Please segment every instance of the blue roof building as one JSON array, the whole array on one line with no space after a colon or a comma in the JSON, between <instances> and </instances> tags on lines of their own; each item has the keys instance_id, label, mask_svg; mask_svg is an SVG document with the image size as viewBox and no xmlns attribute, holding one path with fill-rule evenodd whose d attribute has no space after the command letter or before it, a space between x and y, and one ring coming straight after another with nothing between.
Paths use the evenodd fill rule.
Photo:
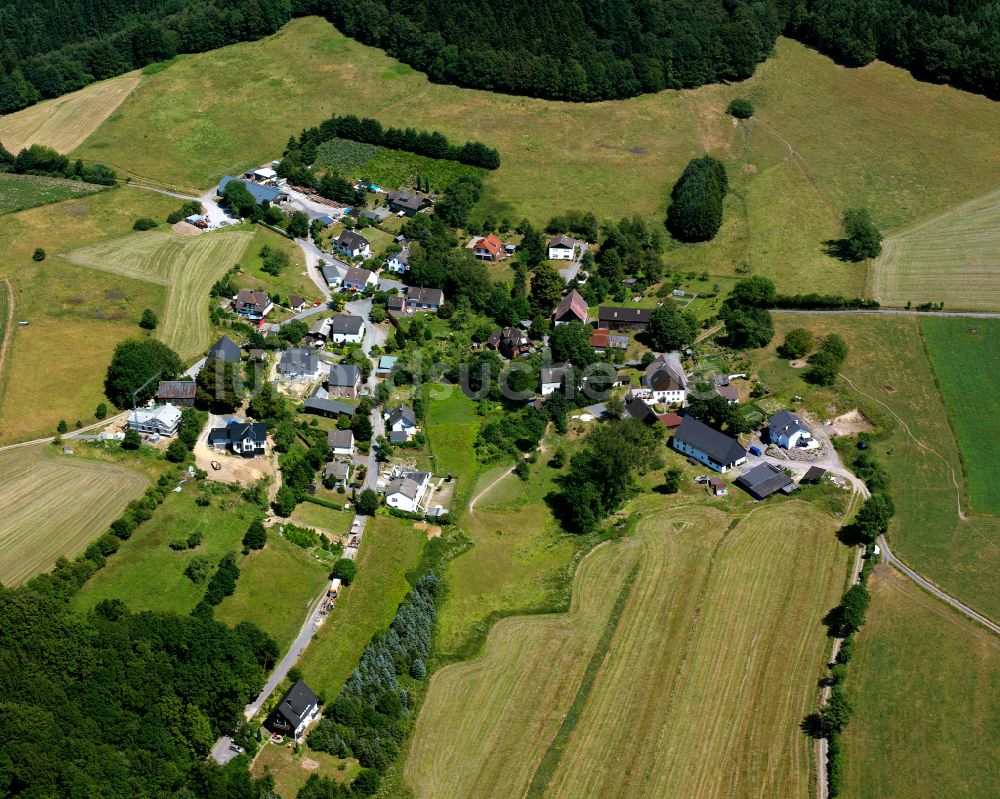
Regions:
<instances>
[{"instance_id":1,"label":"blue roof building","mask_svg":"<svg viewBox=\"0 0 1000 799\"><path fill-rule=\"evenodd\" d=\"M257 204L280 202L287 199L287 195L279 189L269 186L244 180L240 180L247 188ZM223 178L218 187L218 192L220 195L224 192L225 188L230 182L239 179L228 176Z\"/></svg>"}]
</instances>

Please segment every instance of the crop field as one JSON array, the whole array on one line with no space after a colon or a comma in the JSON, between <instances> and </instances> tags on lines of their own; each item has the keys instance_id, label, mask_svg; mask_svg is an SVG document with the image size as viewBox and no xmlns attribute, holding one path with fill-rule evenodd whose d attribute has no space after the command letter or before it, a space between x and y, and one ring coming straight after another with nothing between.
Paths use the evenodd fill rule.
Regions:
<instances>
[{"instance_id":1,"label":"crop field","mask_svg":"<svg viewBox=\"0 0 1000 799\"><path fill-rule=\"evenodd\" d=\"M883 252L875 264L874 295L885 305L901 306L907 303L943 302L948 310L996 311L1000 306L1000 190L994 190L889 238L884 243Z\"/></svg>"},{"instance_id":2,"label":"crop field","mask_svg":"<svg viewBox=\"0 0 1000 799\"><path fill-rule=\"evenodd\" d=\"M103 533L129 501L141 495L148 482L140 472L127 467L55 454L52 447L41 445L9 450L0 454L0 507L5 508L0 518L0 584L16 585L51 567L59 556L74 557L85 549L89 543Z\"/></svg>"},{"instance_id":3,"label":"crop field","mask_svg":"<svg viewBox=\"0 0 1000 799\"><path fill-rule=\"evenodd\" d=\"M139 84L141 79L139 75L132 73L93 84L73 93L39 103L23 110L0 117L0 143L13 153L33 144L40 144L53 148L62 153L68 153L77 147L108 118Z\"/></svg>"},{"instance_id":4,"label":"crop field","mask_svg":"<svg viewBox=\"0 0 1000 799\"><path fill-rule=\"evenodd\" d=\"M161 218L177 207L177 199L128 189L116 189L43 207L0 216L0 274L8 277L13 287L17 321L29 321L29 326L14 326L0 381L0 442L7 443L53 433L59 419L93 421L94 407L103 400L104 372L117 342L139 333L138 320L144 307L162 308L165 287L55 260L58 254L128 232L137 216ZM35 247L45 248L48 258L40 263L31 259Z\"/></svg>"},{"instance_id":5,"label":"crop field","mask_svg":"<svg viewBox=\"0 0 1000 799\"><path fill-rule=\"evenodd\" d=\"M388 516L378 516L368 519L359 552L357 577L336 602L336 606L316 635L298 664L308 684L331 699L338 694L345 681L357 664L364 648L375 633L387 627L394 617L397 607L411 588L405 573L418 564L423 546L427 542L426 532L414 529L413 523Z\"/></svg>"},{"instance_id":6,"label":"crop field","mask_svg":"<svg viewBox=\"0 0 1000 799\"><path fill-rule=\"evenodd\" d=\"M6 174L0 174L0 215L78 197L104 190L103 186L58 178L29 175Z\"/></svg>"},{"instance_id":7,"label":"crop field","mask_svg":"<svg viewBox=\"0 0 1000 799\"><path fill-rule=\"evenodd\" d=\"M1000 320L988 319L927 318L921 320L920 327L962 455L968 483L970 505L978 512L1000 516L1000 478L993 462L990 444L1000 438L1000 403L980 399L1000 396L1000 381L996 368L1000 361Z\"/></svg>"},{"instance_id":8,"label":"crop field","mask_svg":"<svg viewBox=\"0 0 1000 799\"><path fill-rule=\"evenodd\" d=\"M968 504L959 447L919 331L928 320L912 317L807 315L776 313L773 345L756 358L761 377L776 399L786 401L797 394L803 396L805 407L825 419L831 406L841 413L856 407L883 418L893 429L872 447L890 472L896 511L889 534L894 553L921 574L991 618L1000 618L1000 598L996 591L996 575L1000 565L1000 518L968 512L961 519L958 509ZM774 348L781 342L787 329L805 326L818 336L836 332L846 340L850 353L841 371L851 382L851 386L840 380L834 389L816 389L803 381L801 372L775 356ZM978 372L985 364L965 362L963 351L957 352L952 368ZM971 345L988 356L990 345ZM978 478L981 487L990 476ZM982 320L968 320L973 326Z\"/></svg>"},{"instance_id":9,"label":"crop field","mask_svg":"<svg viewBox=\"0 0 1000 799\"><path fill-rule=\"evenodd\" d=\"M846 687L855 713L843 736L845 755L844 796L854 799L893 799L897 797L973 799L995 795L1000 779L1000 759L997 755L997 731L1000 727L1000 641L993 635L949 609L889 567L878 567L870 584L872 599L867 622L859 635Z\"/></svg>"},{"instance_id":10,"label":"crop field","mask_svg":"<svg viewBox=\"0 0 1000 799\"><path fill-rule=\"evenodd\" d=\"M418 176L429 181L432 189L439 191L446 189L462 175L484 176L485 170L444 159L436 159L349 140L335 139L320 145L317 152L317 165L349 178L360 178L383 187L397 187L412 184Z\"/></svg>"},{"instance_id":11,"label":"crop field","mask_svg":"<svg viewBox=\"0 0 1000 799\"><path fill-rule=\"evenodd\" d=\"M191 237L164 231L150 231L100 243L70 253L66 256L72 263L165 286L167 295L166 304L161 323L156 332L157 337L172 348L183 358L190 358L198 354L210 343L211 329L206 305L212 284L238 261L253 235L244 231L223 231Z\"/></svg>"},{"instance_id":12,"label":"crop field","mask_svg":"<svg viewBox=\"0 0 1000 799\"><path fill-rule=\"evenodd\" d=\"M831 520L808 505L756 509L733 529L726 514L701 507L653 513L639 523L635 536L596 549L579 564L570 614L505 619L492 629L481 659L449 666L435 674L418 722L405 774L417 796L545 797L710 796L810 796L810 745L797 726L815 701L815 678L825 646L820 619L842 591L848 553L836 541Z\"/></svg>"}]
</instances>

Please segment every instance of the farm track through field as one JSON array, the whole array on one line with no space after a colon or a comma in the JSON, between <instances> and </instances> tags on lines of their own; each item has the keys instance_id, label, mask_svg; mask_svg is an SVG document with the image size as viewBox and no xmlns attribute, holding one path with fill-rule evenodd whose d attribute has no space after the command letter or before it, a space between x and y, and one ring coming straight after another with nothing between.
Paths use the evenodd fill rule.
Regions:
<instances>
[{"instance_id":1,"label":"farm track through field","mask_svg":"<svg viewBox=\"0 0 1000 799\"><path fill-rule=\"evenodd\" d=\"M5 363L7 352L12 334L14 315L14 296L13 289L8 279L5 277L0 279L0 284L2 284L2 289L6 296L0 306L5 309L6 313L4 314L3 325L0 329L0 383L2 383Z\"/></svg>"}]
</instances>

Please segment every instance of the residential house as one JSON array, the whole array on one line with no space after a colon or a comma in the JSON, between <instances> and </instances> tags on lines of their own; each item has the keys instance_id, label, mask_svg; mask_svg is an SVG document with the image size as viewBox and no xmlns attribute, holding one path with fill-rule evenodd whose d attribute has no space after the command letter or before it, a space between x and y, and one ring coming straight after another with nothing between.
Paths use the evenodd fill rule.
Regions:
<instances>
[{"instance_id":1,"label":"residential house","mask_svg":"<svg viewBox=\"0 0 1000 799\"><path fill-rule=\"evenodd\" d=\"M386 504L391 507L410 512L415 512L419 510L419 506L429 485L431 475L427 473L404 469L394 471L386 490Z\"/></svg>"},{"instance_id":2,"label":"residential house","mask_svg":"<svg viewBox=\"0 0 1000 799\"><path fill-rule=\"evenodd\" d=\"M330 364L327 386L328 395L336 397L357 398L360 392L361 374L356 364Z\"/></svg>"},{"instance_id":3,"label":"residential house","mask_svg":"<svg viewBox=\"0 0 1000 799\"><path fill-rule=\"evenodd\" d=\"M640 380L640 387L632 391L633 395L638 397L650 404L683 404L687 397L687 388L685 375L677 353L660 354L648 364Z\"/></svg>"},{"instance_id":4,"label":"residential house","mask_svg":"<svg viewBox=\"0 0 1000 799\"><path fill-rule=\"evenodd\" d=\"M415 413L411 407L401 405L384 415L386 430L392 433L402 433L405 441L410 441L417 431L417 422Z\"/></svg>"},{"instance_id":5,"label":"residential house","mask_svg":"<svg viewBox=\"0 0 1000 799\"><path fill-rule=\"evenodd\" d=\"M716 381L714 387L715 393L725 399L728 404L737 404L739 401L739 390L737 386L728 383L723 383Z\"/></svg>"},{"instance_id":6,"label":"residential house","mask_svg":"<svg viewBox=\"0 0 1000 799\"><path fill-rule=\"evenodd\" d=\"M343 274L341 269L330 263L320 262L320 271L328 287L334 288L340 286L343 279Z\"/></svg>"},{"instance_id":7,"label":"residential house","mask_svg":"<svg viewBox=\"0 0 1000 799\"><path fill-rule=\"evenodd\" d=\"M650 324L651 310L643 308L633 308L610 306L600 306L598 313L598 328L621 330L647 330Z\"/></svg>"},{"instance_id":8,"label":"residential house","mask_svg":"<svg viewBox=\"0 0 1000 799\"><path fill-rule=\"evenodd\" d=\"M277 369L279 377L284 380L316 380L321 377L323 365L314 351L304 348L290 348L281 353Z\"/></svg>"},{"instance_id":9,"label":"residential house","mask_svg":"<svg viewBox=\"0 0 1000 799\"><path fill-rule=\"evenodd\" d=\"M241 356L241 347L233 341L227 336L223 335L207 352L207 360L215 359L220 360L226 363L239 363Z\"/></svg>"},{"instance_id":10,"label":"residential house","mask_svg":"<svg viewBox=\"0 0 1000 799\"><path fill-rule=\"evenodd\" d=\"M175 406L190 407L194 406L197 385L193 380L171 380L169 381L160 381L158 385L157 400L162 404L168 403Z\"/></svg>"},{"instance_id":11,"label":"residential house","mask_svg":"<svg viewBox=\"0 0 1000 799\"><path fill-rule=\"evenodd\" d=\"M403 249L399 252L389 256L385 263L385 268L390 271L400 274L405 273L409 268L410 250L408 247Z\"/></svg>"},{"instance_id":12,"label":"residential house","mask_svg":"<svg viewBox=\"0 0 1000 799\"><path fill-rule=\"evenodd\" d=\"M517 328L510 327L495 331L487 338L486 345L489 349L498 351L504 357L510 359L520 356L531 348L530 342L522 331Z\"/></svg>"},{"instance_id":13,"label":"residential house","mask_svg":"<svg viewBox=\"0 0 1000 799\"><path fill-rule=\"evenodd\" d=\"M589 307L587 303L577 290L573 289L562 298L554 313L554 324L558 325L574 321L586 323L589 310Z\"/></svg>"},{"instance_id":14,"label":"residential house","mask_svg":"<svg viewBox=\"0 0 1000 799\"><path fill-rule=\"evenodd\" d=\"M804 425L799 417L786 410L782 410L774 414L768 421L768 430L771 443L782 448L789 449L797 447L804 447L812 445L814 440L811 431Z\"/></svg>"},{"instance_id":15,"label":"residential house","mask_svg":"<svg viewBox=\"0 0 1000 799\"><path fill-rule=\"evenodd\" d=\"M411 217L415 216L420 210L431 205L431 201L420 195L412 192L402 191L389 192L387 199L389 207L393 213L402 213L406 216Z\"/></svg>"},{"instance_id":16,"label":"residential house","mask_svg":"<svg viewBox=\"0 0 1000 799\"><path fill-rule=\"evenodd\" d=\"M343 430L335 429L328 432L327 439L328 445L334 455L353 456L355 448L354 436L352 430Z\"/></svg>"},{"instance_id":17,"label":"residential house","mask_svg":"<svg viewBox=\"0 0 1000 799\"><path fill-rule=\"evenodd\" d=\"M502 241L495 234L491 233L484 237L476 237L470 241L467 247L473 251L473 254L477 259L489 261L498 261L504 252Z\"/></svg>"},{"instance_id":18,"label":"residential house","mask_svg":"<svg viewBox=\"0 0 1000 799\"><path fill-rule=\"evenodd\" d=\"M278 204L287 200L288 196L285 192L278 188L264 185L251 181L238 179L230 176L225 176L220 183L217 190L217 195L222 196L227 185L232 181L239 180L243 183L257 204L262 205L266 203L274 204Z\"/></svg>"},{"instance_id":19,"label":"residential house","mask_svg":"<svg viewBox=\"0 0 1000 799\"><path fill-rule=\"evenodd\" d=\"M355 407L347 403L316 396L305 398L303 405L304 412L327 417L334 418L344 415L352 418L355 413Z\"/></svg>"},{"instance_id":20,"label":"residential house","mask_svg":"<svg viewBox=\"0 0 1000 799\"><path fill-rule=\"evenodd\" d=\"M338 314L329 319L329 339L336 343L360 343L366 333L362 317Z\"/></svg>"},{"instance_id":21,"label":"residential house","mask_svg":"<svg viewBox=\"0 0 1000 799\"><path fill-rule=\"evenodd\" d=\"M333 217L328 215L325 215L318 217L313 221L317 222L325 228L327 228L333 225L335 221Z\"/></svg>"},{"instance_id":22,"label":"residential house","mask_svg":"<svg viewBox=\"0 0 1000 799\"><path fill-rule=\"evenodd\" d=\"M297 295L289 295L288 300L288 308L294 312L298 312L304 309L306 302L304 297Z\"/></svg>"},{"instance_id":23,"label":"residential house","mask_svg":"<svg viewBox=\"0 0 1000 799\"><path fill-rule=\"evenodd\" d=\"M369 242L361 235L354 230L344 229L333 243L334 248L342 254L350 258L360 257L365 260L371 256L371 251Z\"/></svg>"},{"instance_id":24,"label":"residential house","mask_svg":"<svg viewBox=\"0 0 1000 799\"><path fill-rule=\"evenodd\" d=\"M577 247L577 242L573 239L565 235L561 235L549 240L548 245L548 260L565 260L572 261Z\"/></svg>"},{"instance_id":25,"label":"residential house","mask_svg":"<svg viewBox=\"0 0 1000 799\"><path fill-rule=\"evenodd\" d=\"M335 489L342 487L346 488L349 482L351 470L351 463L348 461L341 460L339 461L333 461L327 464L324 469L323 478L324 484L330 486Z\"/></svg>"},{"instance_id":26,"label":"residential house","mask_svg":"<svg viewBox=\"0 0 1000 799\"><path fill-rule=\"evenodd\" d=\"M434 288L408 287L406 294L406 306L411 309L428 310L438 310L444 302L444 295L442 289Z\"/></svg>"},{"instance_id":27,"label":"residential house","mask_svg":"<svg viewBox=\"0 0 1000 799\"><path fill-rule=\"evenodd\" d=\"M181 419L181 411L172 404L156 405L151 408L141 408L134 410L129 416L127 424L130 429L149 435L172 436L176 433Z\"/></svg>"},{"instance_id":28,"label":"residential house","mask_svg":"<svg viewBox=\"0 0 1000 799\"><path fill-rule=\"evenodd\" d=\"M588 342L590 346L598 352L605 352L610 349L618 349L625 350L628 348L629 340L628 336L612 334L608 329L597 328L593 332Z\"/></svg>"},{"instance_id":29,"label":"residential house","mask_svg":"<svg viewBox=\"0 0 1000 799\"><path fill-rule=\"evenodd\" d=\"M264 726L274 734L298 740L309 726L319 715L319 702L317 697L301 678L284 693L278 703L267 717Z\"/></svg>"},{"instance_id":30,"label":"residential house","mask_svg":"<svg viewBox=\"0 0 1000 799\"><path fill-rule=\"evenodd\" d=\"M208 442L210 446L220 449L228 449L235 454L248 458L264 455L266 451L266 438L267 432L266 425L262 423L252 423L244 421L232 420L224 427L213 428L209 433Z\"/></svg>"},{"instance_id":31,"label":"residential house","mask_svg":"<svg viewBox=\"0 0 1000 799\"><path fill-rule=\"evenodd\" d=\"M565 378L572 378L572 371L573 367L570 363L565 362L556 364L551 367L541 369L540 377L541 379L541 392L542 396L547 396L560 389Z\"/></svg>"},{"instance_id":32,"label":"residential house","mask_svg":"<svg viewBox=\"0 0 1000 799\"><path fill-rule=\"evenodd\" d=\"M405 308L405 298L399 295L395 295L388 298L387 303L387 311L391 313L398 314L402 313Z\"/></svg>"},{"instance_id":33,"label":"residential house","mask_svg":"<svg viewBox=\"0 0 1000 799\"><path fill-rule=\"evenodd\" d=\"M369 270L358 267L352 267L346 271L342 284L345 290L354 291L363 291L369 286L378 286L378 280L375 274Z\"/></svg>"},{"instance_id":34,"label":"residential house","mask_svg":"<svg viewBox=\"0 0 1000 799\"><path fill-rule=\"evenodd\" d=\"M686 416L674 434L671 446L677 451L689 456L715 470L723 473L746 462L746 451L736 439L712 428L691 416Z\"/></svg>"},{"instance_id":35,"label":"residential house","mask_svg":"<svg viewBox=\"0 0 1000 799\"><path fill-rule=\"evenodd\" d=\"M273 303L266 292L241 289L238 294L234 303L234 310L240 315L251 321L258 321L266 317L273 308Z\"/></svg>"},{"instance_id":36,"label":"residential house","mask_svg":"<svg viewBox=\"0 0 1000 799\"><path fill-rule=\"evenodd\" d=\"M633 419L647 425L651 426L659 422L658 416L648 404L642 400L636 397L632 397L627 400L625 407L625 415L629 418Z\"/></svg>"},{"instance_id":37,"label":"residential house","mask_svg":"<svg viewBox=\"0 0 1000 799\"><path fill-rule=\"evenodd\" d=\"M797 487L792 478L788 476L780 466L766 462L753 467L742 474L735 480L735 484L741 487L757 500L761 500L780 490L789 494Z\"/></svg>"}]
</instances>

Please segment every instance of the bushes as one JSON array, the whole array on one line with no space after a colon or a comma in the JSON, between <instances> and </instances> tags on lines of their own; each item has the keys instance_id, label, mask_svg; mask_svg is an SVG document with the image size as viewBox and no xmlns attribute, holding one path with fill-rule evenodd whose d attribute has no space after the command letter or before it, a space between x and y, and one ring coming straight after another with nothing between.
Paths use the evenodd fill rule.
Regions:
<instances>
[{"instance_id":1,"label":"bushes","mask_svg":"<svg viewBox=\"0 0 1000 799\"><path fill-rule=\"evenodd\" d=\"M789 295L776 295L769 307L780 308L811 310L843 310L876 309L880 308L880 303L875 299L850 298L840 295L824 295L813 293L809 294Z\"/></svg>"},{"instance_id":2,"label":"bushes","mask_svg":"<svg viewBox=\"0 0 1000 799\"><path fill-rule=\"evenodd\" d=\"M736 98L729 103L726 110L727 113L737 119L747 119L753 116L754 112L753 102L746 98Z\"/></svg>"},{"instance_id":3,"label":"bushes","mask_svg":"<svg viewBox=\"0 0 1000 799\"><path fill-rule=\"evenodd\" d=\"M812 332L804 328L795 328L787 332L783 343L778 348L777 352L781 357L789 359L799 359L804 357L811 352L814 346L815 342Z\"/></svg>"},{"instance_id":4,"label":"bushes","mask_svg":"<svg viewBox=\"0 0 1000 799\"><path fill-rule=\"evenodd\" d=\"M846 256L852 260L857 261L877 257L881 251L881 234L871 220L867 210L862 208L853 208L845 211L843 219L843 226L845 238L844 249Z\"/></svg>"},{"instance_id":5,"label":"bushes","mask_svg":"<svg viewBox=\"0 0 1000 799\"><path fill-rule=\"evenodd\" d=\"M244 554L248 553L252 550L258 550L263 549L266 544L267 538L267 532L262 523L258 518L251 522L242 540Z\"/></svg>"},{"instance_id":6,"label":"bushes","mask_svg":"<svg viewBox=\"0 0 1000 799\"><path fill-rule=\"evenodd\" d=\"M715 236L722 224L723 202L728 189L728 181L725 166L711 155L691 160L671 191L671 201L667 215L667 228L676 240L686 242L708 241Z\"/></svg>"},{"instance_id":7,"label":"bushes","mask_svg":"<svg viewBox=\"0 0 1000 799\"><path fill-rule=\"evenodd\" d=\"M727 343L737 349L765 347L773 336L773 320L767 308L773 304L776 294L773 282L765 277L753 277L737 281L730 295L724 302L719 316L725 322Z\"/></svg>"},{"instance_id":8,"label":"bushes","mask_svg":"<svg viewBox=\"0 0 1000 799\"><path fill-rule=\"evenodd\" d=\"M807 381L816 385L827 386L832 385L848 353L847 345L843 338L836 334L827 335L820 345L819 350L809 358L810 368L805 372L804 377Z\"/></svg>"},{"instance_id":9,"label":"bushes","mask_svg":"<svg viewBox=\"0 0 1000 799\"><path fill-rule=\"evenodd\" d=\"M133 223L133 230L138 231L147 231L157 227L158 223L153 219L146 217L140 217Z\"/></svg>"},{"instance_id":10,"label":"bushes","mask_svg":"<svg viewBox=\"0 0 1000 799\"><path fill-rule=\"evenodd\" d=\"M236 556L234 552L229 552L220 560L219 564L208 585L203 601L212 607L221 603L225 597L232 595L235 591L240 572L236 562Z\"/></svg>"}]
</instances>

